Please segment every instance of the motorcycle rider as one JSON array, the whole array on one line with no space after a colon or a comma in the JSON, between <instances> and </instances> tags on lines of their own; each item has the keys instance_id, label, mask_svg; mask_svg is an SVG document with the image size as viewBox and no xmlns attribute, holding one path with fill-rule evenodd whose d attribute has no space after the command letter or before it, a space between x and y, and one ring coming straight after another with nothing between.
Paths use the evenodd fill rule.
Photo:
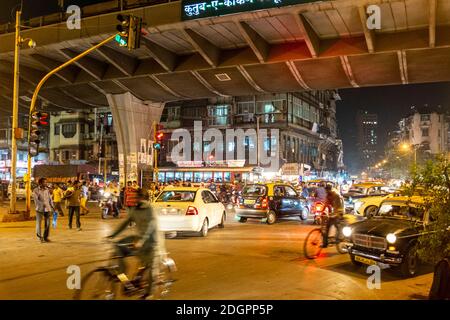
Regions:
<instances>
[{"instance_id":1,"label":"motorcycle rider","mask_svg":"<svg viewBox=\"0 0 450 320\"><path fill-rule=\"evenodd\" d=\"M336 229L336 236L338 236L339 230L339 223L343 220L344 210L344 204L342 199L339 194L334 191L331 185L327 185L325 188L326 192L326 204L333 209L330 211L327 222L326 229L323 235L323 246L324 248L328 247L328 241L330 228L334 225Z\"/></svg>"},{"instance_id":2,"label":"motorcycle rider","mask_svg":"<svg viewBox=\"0 0 450 320\"><path fill-rule=\"evenodd\" d=\"M130 207L128 213L128 218L107 238L111 239L122 233L130 224L134 222L136 226L134 235L127 236L116 242L115 251L120 258L118 260L119 266L119 270L126 278L126 266L124 258L131 255L137 255L144 267L152 268L148 274L149 278L147 282L151 285L145 291L144 296L146 297L152 294L154 287L153 281L159 272L158 255L164 253L164 239L159 231L158 222L158 218L150 204L147 200L148 196L147 190L139 189L137 198L138 200L136 207ZM125 281L125 288L133 287L127 278ZM135 245L132 247L128 246L131 242Z\"/></svg>"}]
</instances>

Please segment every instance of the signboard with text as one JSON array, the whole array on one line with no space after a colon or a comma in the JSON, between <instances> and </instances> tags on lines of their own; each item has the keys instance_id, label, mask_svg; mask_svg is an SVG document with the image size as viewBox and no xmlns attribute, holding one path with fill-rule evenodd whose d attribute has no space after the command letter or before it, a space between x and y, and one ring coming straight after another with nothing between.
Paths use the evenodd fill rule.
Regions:
<instances>
[{"instance_id":1,"label":"signboard with text","mask_svg":"<svg viewBox=\"0 0 450 320\"><path fill-rule=\"evenodd\" d=\"M208 17L218 16L242 12L273 8L308 3L321 1L319 0L182 0L182 20L189 20Z\"/></svg>"}]
</instances>

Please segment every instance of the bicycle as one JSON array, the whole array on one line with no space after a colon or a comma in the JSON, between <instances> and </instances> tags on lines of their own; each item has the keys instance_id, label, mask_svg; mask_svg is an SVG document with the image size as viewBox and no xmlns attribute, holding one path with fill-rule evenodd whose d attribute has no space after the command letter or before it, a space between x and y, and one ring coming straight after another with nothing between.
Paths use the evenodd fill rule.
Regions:
<instances>
[{"instance_id":1,"label":"bicycle","mask_svg":"<svg viewBox=\"0 0 450 320\"><path fill-rule=\"evenodd\" d=\"M99 267L89 272L81 281L81 288L76 291L73 298L76 300L114 300L122 295L129 298L136 297L140 299L146 299L151 298L156 300L161 299L169 293L170 288L174 281L172 274L176 271L176 266L174 261L165 254L156 257L158 265L157 274L153 281L154 289L151 296L147 295L148 287L152 285L149 282L149 275L152 271L152 266L139 267L135 275L130 281L125 274L119 272L119 266L115 264ZM110 261L120 258L120 256L113 256ZM131 248L135 244L125 244Z\"/></svg>"},{"instance_id":2,"label":"bicycle","mask_svg":"<svg viewBox=\"0 0 450 320\"><path fill-rule=\"evenodd\" d=\"M323 248L323 238L324 234L327 230L328 216L324 215L322 218L322 223L320 228L316 228L310 231L307 236L304 243L304 253L305 257L309 259L313 259L317 258L320 254ZM340 254L344 254L348 252L346 245L343 241L345 237L342 233L343 224L341 221L335 235L328 238L328 246L332 245L336 245L336 249Z\"/></svg>"}]
</instances>

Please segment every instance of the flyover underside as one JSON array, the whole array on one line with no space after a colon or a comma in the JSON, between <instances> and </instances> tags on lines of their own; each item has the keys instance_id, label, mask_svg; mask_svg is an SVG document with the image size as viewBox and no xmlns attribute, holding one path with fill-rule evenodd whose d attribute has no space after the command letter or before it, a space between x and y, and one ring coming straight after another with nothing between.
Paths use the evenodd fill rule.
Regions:
<instances>
[{"instance_id":1,"label":"flyover underside","mask_svg":"<svg viewBox=\"0 0 450 320\"><path fill-rule=\"evenodd\" d=\"M446 81L450 81L450 4L443 0L398 0L384 1L343 0L293 6L184 22L180 20L181 7L178 2L132 10L128 13L143 16L148 34L143 38L140 49L129 52L112 43L65 69L49 80L40 95L48 110L87 109L109 105L106 95L130 92L142 101L162 102L223 96L232 96L312 90ZM29 108L26 98L46 72L114 32L115 17L114 13L83 19L81 31L64 29L64 24L43 27L24 31L22 36L34 38L38 43L38 48L21 51L21 112ZM12 34L0 35L0 109L5 116L11 109L12 85ZM366 7L373 2L381 7L381 30L368 30L366 24Z\"/></svg>"}]
</instances>

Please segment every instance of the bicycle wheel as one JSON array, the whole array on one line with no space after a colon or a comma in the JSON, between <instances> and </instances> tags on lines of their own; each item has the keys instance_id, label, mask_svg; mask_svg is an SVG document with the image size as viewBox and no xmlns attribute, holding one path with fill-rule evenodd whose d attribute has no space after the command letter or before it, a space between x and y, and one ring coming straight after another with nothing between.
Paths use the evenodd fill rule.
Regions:
<instances>
[{"instance_id":1,"label":"bicycle wheel","mask_svg":"<svg viewBox=\"0 0 450 320\"><path fill-rule=\"evenodd\" d=\"M168 294L173 283L175 281L173 277L173 272L177 270L174 262L171 258L167 258L160 262L158 275L155 280L153 293L151 298L158 300L164 298Z\"/></svg>"},{"instance_id":2,"label":"bicycle wheel","mask_svg":"<svg viewBox=\"0 0 450 320\"><path fill-rule=\"evenodd\" d=\"M115 279L113 275L108 268L102 267L94 270L88 273L83 279L81 283L81 288L77 290L74 295L74 299L79 300L112 300L117 298L117 291L119 284Z\"/></svg>"},{"instance_id":3,"label":"bicycle wheel","mask_svg":"<svg viewBox=\"0 0 450 320\"><path fill-rule=\"evenodd\" d=\"M306 258L310 259L314 259L318 257L322 249L323 239L322 232L320 228L316 228L311 231L307 236L304 243L304 253Z\"/></svg>"}]
</instances>

